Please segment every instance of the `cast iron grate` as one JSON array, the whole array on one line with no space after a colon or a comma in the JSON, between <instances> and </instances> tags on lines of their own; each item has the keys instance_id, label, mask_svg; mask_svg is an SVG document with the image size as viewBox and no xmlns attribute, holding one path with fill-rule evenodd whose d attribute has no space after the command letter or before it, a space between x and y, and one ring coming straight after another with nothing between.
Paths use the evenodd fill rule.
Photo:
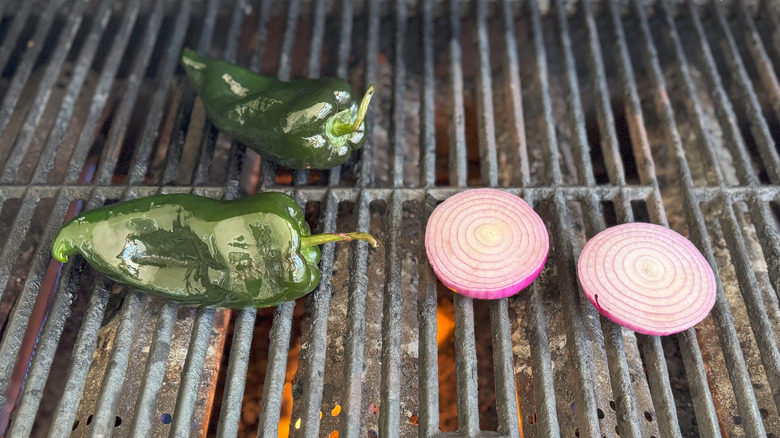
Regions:
<instances>
[{"instance_id":1,"label":"cast iron grate","mask_svg":"<svg viewBox=\"0 0 780 438\"><path fill-rule=\"evenodd\" d=\"M779 159L780 123L780 14L771 1L692 3L552 0L548 9L530 1L368 2L181 1L172 2L57 0L0 4L0 95L0 321L0 419L11 417L6 436L246 435L339 436L777 436L780 432L780 316ZM230 199L261 190L282 190L294 196L320 231L353 228L382 236L380 249L370 250L363 242L323 248L321 287L305 299L260 312L184 308L117 287L78 261L63 266L50 262L49 245L61 222L77 209L163 192L188 192ZM206 121L202 105L176 65L185 45L282 78L334 75L349 78L358 92L375 82L379 88L367 122L372 138L352 162L327 172L290 172L273 167L217 131ZM608 225L635 220L666 224L690 237L720 275L718 300L710 318L689 331L666 338L636 336L601 317L578 291L574 267L584 241ZM547 269L528 291L508 300L480 303L442 290L426 262L422 239L426 219L438 202L469 186L500 186L532 203L549 226L553 243ZM247 407L250 363L261 340L267 345L261 406ZM447 390L441 353L448 342L454 353L456 391ZM442 325L442 307L450 311L454 326ZM271 317L270 329L258 336L256 327Z\"/></svg>"}]
</instances>

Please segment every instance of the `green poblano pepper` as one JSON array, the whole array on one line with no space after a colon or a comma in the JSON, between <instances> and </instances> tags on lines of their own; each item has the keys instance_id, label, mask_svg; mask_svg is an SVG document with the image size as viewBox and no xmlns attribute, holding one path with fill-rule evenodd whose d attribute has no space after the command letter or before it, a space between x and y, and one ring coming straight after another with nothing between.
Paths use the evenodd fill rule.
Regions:
<instances>
[{"instance_id":1,"label":"green poblano pepper","mask_svg":"<svg viewBox=\"0 0 780 438\"><path fill-rule=\"evenodd\" d=\"M202 99L209 118L216 127L234 137L266 158L293 169L328 169L344 163L352 152L360 148L365 140L364 120L373 91L373 86L369 87L359 106L353 99L351 87L346 80L337 78L301 79L287 82L254 73L234 64L201 56L190 50L184 50L181 60L188 76Z\"/></svg>"},{"instance_id":2,"label":"green poblano pepper","mask_svg":"<svg viewBox=\"0 0 780 438\"><path fill-rule=\"evenodd\" d=\"M224 201L186 194L158 195L119 203L85 212L65 224L55 237L52 247L52 256L64 264L70 255L79 253L96 269L111 279L156 296L190 305L232 308L252 308L272 306L301 297L311 292L319 282L320 243L355 239L366 240L376 247L376 241L368 234L360 233L312 235L299 206L293 199L283 193L267 192L236 200Z\"/></svg>"}]
</instances>

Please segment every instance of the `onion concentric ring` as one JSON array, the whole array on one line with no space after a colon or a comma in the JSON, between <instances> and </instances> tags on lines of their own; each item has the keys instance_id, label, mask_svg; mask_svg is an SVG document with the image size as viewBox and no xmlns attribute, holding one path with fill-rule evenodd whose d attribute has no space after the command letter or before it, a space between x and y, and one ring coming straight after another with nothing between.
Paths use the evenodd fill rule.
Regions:
<instances>
[{"instance_id":1,"label":"onion concentric ring","mask_svg":"<svg viewBox=\"0 0 780 438\"><path fill-rule=\"evenodd\" d=\"M452 196L437 207L430 216L426 229L425 243L428 259L434 271L443 284L457 293L477 299L497 299L513 295L529 285L539 274L544 266L549 250L549 240L546 228L541 219L528 204L518 197L496 189L471 189Z\"/></svg>"},{"instance_id":2,"label":"onion concentric ring","mask_svg":"<svg viewBox=\"0 0 780 438\"><path fill-rule=\"evenodd\" d=\"M610 228L598 234L587 243L580 256L578 264L578 277L585 295L601 313L614 322L640 333L651 335L668 335L683 331L697 324L707 316L714 304L716 296L716 281L711 267L693 244L681 235L665 227L644 223L629 223Z\"/></svg>"}]
</instances>

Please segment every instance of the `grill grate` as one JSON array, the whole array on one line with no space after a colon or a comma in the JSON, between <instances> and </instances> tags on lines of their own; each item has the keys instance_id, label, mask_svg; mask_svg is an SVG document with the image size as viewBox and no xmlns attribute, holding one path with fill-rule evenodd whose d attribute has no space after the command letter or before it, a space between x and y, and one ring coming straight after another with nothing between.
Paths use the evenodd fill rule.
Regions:
<instances>
[{"instance_id":1,"label":"grill grate","mask_svg":"<svg viewBox=\"0 0 780 438\"><path fill-rule=\"evenodd\" d=\"M553 1L543 9L534 1L466 2L303 2L188 0L174 2L60 0L0 7L0 66L0 236L5 236L0 253L0 423L12 406L6 436L204 435L211 431L220 436L393 436L775 436L780 434L780 305L780 157L779 12L772 2L682 2ZM191 193L230 199L263 190L281 190L295 197L323 233L350 228L383 236L381 247L370 251L364 242L323 246L321 287L303 300L260 312L185 308L118 287L77 260L63 266L50 262L49 246L59 226L79 209L160 193ZM277 169L209 125L202 104L176 65L185 45L281 78L333 76L348 77L359 92L375 82L379 87L366 122L372 137L353 161L324 173ZM635 335L600 316L578 289L574 267L584 241L607 226L636 220L669 226L689 236L719 274L718 295L711 317L695 328L666 338ZM483 304L444 290L428 265L422 243L426 221L438 202L469 186L500 186L533 204L552 232L549 266L529 290L513 298ZM252 412L245 394L261 391L247 383L259 342L256 327L271 317L260 408ZM451 303L454 327L445 342L454 343L454 361L443 354L441 303ZM440 381L454 362L457 393Z\"/></svg>"}]
</instances>

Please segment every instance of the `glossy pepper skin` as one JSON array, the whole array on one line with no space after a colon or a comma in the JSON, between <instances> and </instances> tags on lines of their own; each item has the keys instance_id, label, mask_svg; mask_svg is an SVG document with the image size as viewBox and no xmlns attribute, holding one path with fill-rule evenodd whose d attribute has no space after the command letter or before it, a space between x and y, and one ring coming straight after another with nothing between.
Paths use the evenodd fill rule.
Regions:
<instances>
[{"instance_id":1,"label":"glossy pepper skin","mask_svg":"<svg viewBox=\"0 0 780 438\"><path fill-rule=\"evenodd\" d=\"M360 148L365 140L364 119L373 91L372 85L359 105L353 99L351 87L346 80L337 78L303 79L286 82L254 73L234 64L201 56L190 50L183 50L181 61L187 74L203 101L207 114L216 127L229 134L268 159L293 169L327 169L344 163L352 152Z\"/></svg>"},{"instance_id":2,"label":"glossy pepper skin","mask_svg":"<svg viewBox=\"0 0 780 438\"><path fill-rule=\"evenodd\" d=\"M80 254L96 269L111 279L156 296L190 305L231 308L252 308L272 306L301 297L311 292L318 285L320 252L317 245L328 241L351 240L351 236L377 243L369 236L359 233L337 235L325 234L312 236L299 206L293 199L282 193L267 192L232 201L223 201L186 194L159 195L119 203L85 212L64 225L55 238L52 247L53 258L66 263L69 255Z\"/></svg>"}]
</instances>

